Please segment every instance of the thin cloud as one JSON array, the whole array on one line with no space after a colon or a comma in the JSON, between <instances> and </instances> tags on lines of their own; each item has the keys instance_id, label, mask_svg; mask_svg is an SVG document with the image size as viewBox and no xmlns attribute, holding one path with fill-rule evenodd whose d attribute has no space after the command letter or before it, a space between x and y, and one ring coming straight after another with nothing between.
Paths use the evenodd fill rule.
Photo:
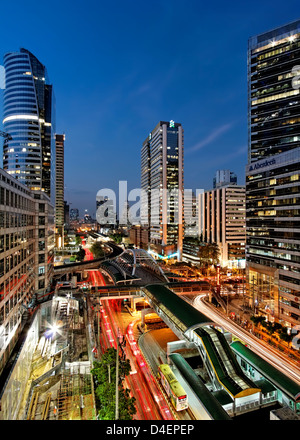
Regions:
<instances>
[{"instance_id":1,"label":"thin cloud","mask_svg":"<svg viewBox=\"0 0 300 440\"><path fill-rule=\"evenodd\" d=\"M247 161L247 155L248 147L249 146L245 145L240 147L235 149L235 150L228 154L228 152L224 156L218 155L217 161L215 157L211 160L206 160L206 162L205 163L207 167L213 166L214 167L220 167L225 163L232 162L236 158L243 155L245 156L245 165Z\"/></svg>"},{"instance_id":2,"label":"thin cloud","mask_svg":"<svg viewBox=\"0 0 300 440\"><path fill-rule=\"evenodd\" d=\"M223 133L227 131L231 128L233 124L224 124L216 129L211 133L204 139L185 151L186 153L193 152L197 151L201 149L212 142L216 139Z\"/></svg>"}]
</instances>

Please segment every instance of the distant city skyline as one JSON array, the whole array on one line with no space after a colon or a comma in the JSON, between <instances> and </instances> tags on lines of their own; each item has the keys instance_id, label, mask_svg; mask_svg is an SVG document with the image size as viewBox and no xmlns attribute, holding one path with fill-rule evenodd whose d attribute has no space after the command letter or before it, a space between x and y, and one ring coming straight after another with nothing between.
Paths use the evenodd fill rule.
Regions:
<instances>
[{"instance_id":1,"label":"distant city skyline","mask_svg":"<svg viewBox=\"0 0 300 440\"><path fill-rule=\"evenodd\" d=\"M229 169L237 175L238 184L245 185L245 169L247 162L248 139L247 116L247 46L249 37L297 20L298 2L290 1L283 9L280 1L252 1L250 9L248 4L216 2L210 5L195 1L185 2L175 0L171 2L155 0L148 4L124 3L118 1L111 5L92 1L85 4L78 2L52 2L51 6L39 3L33 10L26 10L18 0L2 5L2 16L14 18L4 20L0 31L2 46L1 60L6 52L18 51L22 46L32 52L47 68L56 96L56 133L65 133L65 199L72 208L78 208L82 217L86 209L94 216L97 191L102 188L110 188L117 192L119 181L127 179L129 190L140 187L140 151L146 131L160 120L180 122L185 127L184 188L211 190L216 170ZM1 113L3 117L3 90L1 90Z\"/></svg>"}]
</instances>

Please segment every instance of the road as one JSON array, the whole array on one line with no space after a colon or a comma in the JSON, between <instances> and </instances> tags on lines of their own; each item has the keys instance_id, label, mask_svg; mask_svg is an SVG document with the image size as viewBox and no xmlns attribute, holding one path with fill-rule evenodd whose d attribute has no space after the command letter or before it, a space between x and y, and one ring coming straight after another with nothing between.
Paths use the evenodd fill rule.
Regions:
<instances>
[{"instance_id":1,"label":"road","mask_svg":"<svg viewBox=\"0 0 300 440\"><path fill-rule=\"evenodd\" d=\"M281 355L278 351L272 348L269 344L264 341L259 339L242 328L213 308L204 301L205 294L201 294L196 297L193 303L194 307L204 314L213 321L218 324L231 333L236 336L247 344L251 350L260 356L268 362L300 385L300 369L288 361L285 356Z\"/></svg>"},{"instance_id":2,"label":"road","mask_svg":"<svg viewBox=\"0 0 300 440\"><path fill-rule=\"evenodd\" d=\"M142 399L146 401L149 406L145 415L147 420L174 420L174 418L168 404L155 379L152 372L139 348L134 336L134 328L136 319L127 314L127 321L125 326L119 309L112 307L114 301L108 301L110 308L111 317L115 327L115 333L120 333L123 329L123 337L125 337L127 342L124 348L125 353L127 358L130 359L133 370L135 373L131 377L136 376L140 387L143 391ZM117 299L114 303L118 303Z\"/></svg>"},{"instance_id":3,"label":"road","mask_svg":"<svg viewBox=\"0 0 300 440\"><path fill-rule=\"evenodd\" d=\"M101 309L99 327L100 332L99 343L99 348L101 347L102 352L111 347L117 348L117 342L118 336L124 338L132 342L123 347L126 358L130 360L132 371L130 375L125 378L125 384L131 391L131 396L135 397L137 410L136 419L141 420L173 420L173 417L164 397L158 387L155 380L140 351L137 346L136 342L132 340L133 337L131 324L125 331L122 321L120 323L120 307L113 307L120 304L115 300L110 301L104 301ZM105 281L102 274L99 270L90 270L88 276L87 283L92 286L105 286ZM86 260L92 260L93 256L87 247L85 247L86 255Z\"/></svg>"},{"instance_id":4,"label":"road","mask_svg":"<svg viewBox=\"0 0 300 440\"><path fill-rule=\"evenodd\" d=\"M126 377L125 382L126 386L131 390L131 395L136 398L136 406L137 410L136 419L141 420L162 420L163 418L157 402L151 391L153 387L150 375L149 378L149 382L145 380L145 376L141 368L146 368L146 364L137 347L132 353L131 344L126 344L123 348L126 358L129 359L132 367L132 371L130 375ZM116 311L111 303L113 301L104 301L101 310L101 320L105 327L105 331L108 336L106 343L107 345L112 347L117 348L117 342L118 334L120 339L126 338L126 333L122 334L117 317ZM107 343L108 340L109 345Z\"/></svg>"}]
</instances>

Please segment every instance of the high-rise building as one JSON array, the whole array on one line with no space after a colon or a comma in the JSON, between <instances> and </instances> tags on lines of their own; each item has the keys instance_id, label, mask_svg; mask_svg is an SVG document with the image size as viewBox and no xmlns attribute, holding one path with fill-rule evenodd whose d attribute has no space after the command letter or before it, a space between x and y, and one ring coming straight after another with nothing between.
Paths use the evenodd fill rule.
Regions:
<instances>
[{"instance_id":1,"label":"high-rise building","mask_svg":"<svg viewBox=\"0 0 300 440\"><path fill-rule=\"evenodd\" d=\"M45 293L50 291L52 281L54 273L54 257L55 235L55 229L54 208L50 201L50 199L44 191L32 191L35 202L35 239L36 237L35 244L36 249L35 256L36 260L35 265L37 275L35 282L35 293L37 298Z\"/></svg>"},{"instance_id":2,"label":"high-rise building","mask_svg":"<svg viewBox=\"0 0 300 440\"><path fill-rule=\"evenodd\" d=\"M67 231L69 231L70 223L70 206L67 201L64 201L64 229Z\"/></svg>"},{"instance_id":3,"label":"high-rise building","mask_svg":"<svg viewBox=\"0 0 300 440\"><path fill-rule=\"evenodd\" d=\"M181 124L173 121L168 122L160 121L152 131L144 142L141 151L141 225L149 229L149 250L159 255L169 256L175 252L181 260L183 233L183 222L184 218L183 211L183 184L184 180L183 173L184 165L183 160L184 142L183 129Z\"/></svg>"},{"instance_id":4,"label":"high-rise building","mask_svg":"<svg viewBox=\"0 0 300 440\"><path fill-rule=\"evenodd\" d=\"M231 184L197 194L197 200L198 219L199 231L198 235L204 243L217 243L220 251L220 260L221 266L243 268L245 267L245 253L246 231L245 208L245 186Z\"/></svg>"},{"instance_id":5,"label":"high-rise building","mask_svg":"<svg viewBox=\"0 0 300 440\"><path fill-rule=\"evenodd\" d=\"M275 320L289 327L300 324L300 258L299 254L300 244L299 224L300 186L300 83L299 79L300 51L300 19L284 26L250 38L248 49L248 107L249 135L248 164L246 168L246 227L247 231L246 252L247 295L249 304L255 313L265 316L270 320Z\"/></svg>"},{"instance_id":6,"label":"high-rise building","mask_svg":"<svg viewBox=\"0 0 300 440\"><path fill-rule=\"evenodd\" d=\"M56 246L60 247L64 245L63 241L64 233L64 147L65 135L55 134L56 146L56 176L55 199L55 217L56 239Z\"/></svg>"},{"instance_id":7,"label":"high-rise building","mask_svg":"<svg viewBox=\"0 0 300 440\"><path fill-rule=\"evenodd\" d=\"M50 290L53 274L53 260L54 234L53 208L47 195L41 191L30 191L28 187L22 184L0 168L0 375L5 366L23 327L23 316L34 297L44 296Z\"/></svg>"},{"instance_id":8,"label":"high-rise building","mask_svg":"<svg viewBox=\"0 0 300 440\"><path fill-rule=\"evenodd\" d=\"M217 169L216 174L213 180L213 188L217 188L228 184L237 184L237 175L229 170L218 170Z\"/></svg>"},{"instance_id":9,"label":"high-rise building","mask_svg":"<svg viewBox=\"0 0 300 440\"><path fill-rule=\"evenodd\" d=\"M31 189L44 191L50 198L54 206L55 193L55 102L53 88L48 79L46 67L28 50L21 48L19 52L11 52L4 55L4 64L6 79L6 87L4 91L4 106L3 121L4 131L10 134L12 138L3 143L3 169Z\"/></svg>"},{"instance_id":10,"label":"high-rise building","mask_svg":"<svg viewBox=\"0 0 300 440\"><path fill-rule=\"evenodd\" d=\"M70 221L75 221L79 220L79 210L77 208L73 208L71 209L70 210Z\"/></svg>"},{"instance_id":11,"label":"high-rise building","mask_svg":"<svg viewBox=\"0 0 300 440\"><path fill-rule=\"evenodd\" d=\"M198 237L199 232L198 228L197 207L197 200L196 196L194 192L190 190L186 190L184 194L184 237Z\"/></svg>"},{"instance_id":12,"label":"high-rise building","mask_svg":"<svg viewBox=\"0 0 300 440\"><path fill-rule=\"evenodd\" d=\"M0 237L0 373L1 373L16 342L22 328L22 317L34 293L36 276L35 267L35 202L31 192L28 188L22 185L1 169L0 170L0 228L1 232Z\"/></svg>"}]
</instances>

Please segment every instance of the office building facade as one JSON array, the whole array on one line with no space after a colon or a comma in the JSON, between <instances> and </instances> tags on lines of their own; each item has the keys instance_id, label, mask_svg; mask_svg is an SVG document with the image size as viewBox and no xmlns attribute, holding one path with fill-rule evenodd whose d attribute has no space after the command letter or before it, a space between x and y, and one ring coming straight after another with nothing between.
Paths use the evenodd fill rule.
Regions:
<instances>
[{"instance_id":1,"label":"office building facade","mask_svg":"<svg viewBox=\"0 0 300 440\"><path fill-rule=\"evenodd\" d=\"M71 209L70 210L70 221L78 221L79 219L79 210L77 208L73 208Z\"/></svg>"},{"instance_id":2,"label":"office building facade","mask_svg":"<svg viewBox=\"0 0 300 440\"><path fill-rule=\"evenodd\" d=\"M190 190L186 190L184 193L184 238L189 237L198 237L199 232L197 212L197 201L196 194Z\"/></svg>"},{"instance_id":3,"label":"office building facade","mask_svg":"<svg viewBox=\"0 0 300 440\"><path fill-rule=\"evenodd\" d=\"M64 147L65 135L55 134L56 148L56 175L55 198L55 216L56 242L56 246L60 247L64 246L64 187Z\"/></svg>"},{"instance_id":4,"label":"office building facade","mask_svg":"<svg viewBox=\"0 0 300 440\"><path fill-rule=\"evenodd\" d=\"M300 324L300 210L300 148L295 148L290 151L276 155L269 159L263 159L247 166L246 175L247 201L247 296L248 302L256 313L264 315L270 320L275 318L288 327Z\"/></svg>"},{"instance_id":5,"label":"office building facade","mask_svg":"<svg viewBox=\"0 0 300 440\"><path fill-rule=\"evenodd\" d=\"M247 299L254 312L263 315L270 320L275 320L289 327L300 325L300 271L299 250L300 246L299 235L299 160L300 138L300 83L299 79L300 51L300 20L251 38L248 47L248 109L249 135L248 164L246 168L246 222L247 232L246 255Z\"/></svg>"},{"instance_id":6,"label":"office building facade","mask_svg":"<svg viewBox=\"0 0 300 440\"><path fill-rule=\"evenodd\" d=\"M148 228L149 233L148 238L148 249L156 255L165 256L177 254L178 259L181 259L183 235L184 231L183 224L184 218L183 207L184 199L183 195L184 169L184 137L182 125L173 121L167 122L161 120L152 131L144 142L141 151L141 225Z\"/></svg>"},{"instance_id":7,"label":"office building facade","mask_svg":"<svg viewBox=\"0 0 300 440\"><path fill-rule=\"evenodd\" d=\"M3 168L15 178L33 190L42 190L50 197L53 204L55 200L55 102L52 84L49 83L46 67L28 50L21 48L19 52L11 52L4 55L4 64L6 79L6 87L4 91L3 125L4 131L10 134L12 138L4 142L3 149Z\"/></svg>"},{"instance_id":8,"label":"office building facade","mask_svg":"<svg viewBox=\"0 0 300 440\"><path fill-rule=\"evenodd\" d=\"M33 191L33 195L35 202L35 261L36 275L35 290L36 298L38 299L51 290L51 286L54 273L54 258L55 236L55 213L54 208L50 201L50 199L44 191Z\"/></svg>"},{"instance_id":9,"label":"office building facade","mask_svg":"<svg viewBox=\"0 0 300 440\"><path fill-rule=\"evenodd\" d=\"M213 188L218 188L218 187L230 184L237 184L237 175L229 170L217 170L215 176L213 180Z\"/></svg>"},{"instance_id":10,"label":"office building facade","mask_svg":"<svg viewBox=\"0 0 300 440\"><path fill-rule=\"evenodd\" d=\"M245 186L232 184L200 193L197 198L198 219L199 231L198 235L203 242L210 243L217 243L220 251L220 263L222 267L228 267L245 268L245 262L246 225L245 196Z\"/></svg>"},{"instance_id":11,"label":"office building facade","mask_svg":"<svg viewBox=\"0 0 300 440\"><path fill-rule=\"evenodd\" d=\"M50 231L54 229L51 220L51 205L48 196L43 192L31 191L24 185L0 168L0 375L8 360L13 348L16 343L23 325L22 317L35 296L44 295L50 288L53 275L53 245Z\"/></svg>"}]
</instances>

